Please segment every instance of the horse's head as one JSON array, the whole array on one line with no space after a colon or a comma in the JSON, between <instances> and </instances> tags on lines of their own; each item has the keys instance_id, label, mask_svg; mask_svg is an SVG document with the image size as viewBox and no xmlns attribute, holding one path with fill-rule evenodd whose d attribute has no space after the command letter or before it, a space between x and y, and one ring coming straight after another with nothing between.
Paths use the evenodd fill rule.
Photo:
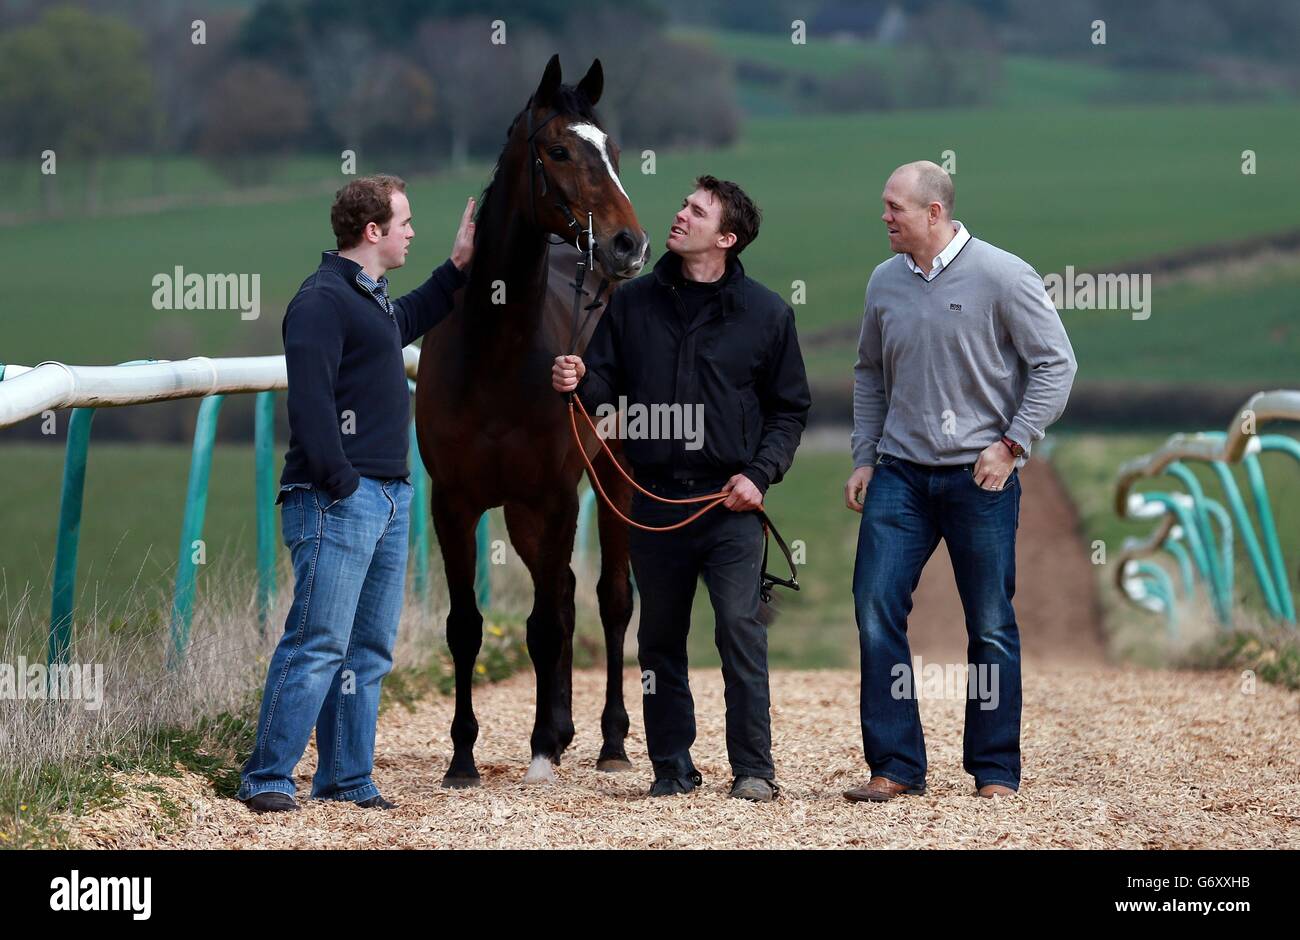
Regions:
<instances>
[{"instance_id":1,"label":"horse's head","mask_svg":"<svg viewBox=\"0 0 1300 940\"><path fill-rule=\"evenodd\" d=\"M513 132L523 139L526 164L522 170L531 176L524 189L532 200L530 216L541 229L574 244L590 213L597 246L595 255L604 273L616 280L639 275L648 254L649 240L618 177L619 149L605 132L593 110L603 91L603 70L597 58L577 86L562 85L558 54L549 60L539 85Z\"/></svg>"}]
</instances>

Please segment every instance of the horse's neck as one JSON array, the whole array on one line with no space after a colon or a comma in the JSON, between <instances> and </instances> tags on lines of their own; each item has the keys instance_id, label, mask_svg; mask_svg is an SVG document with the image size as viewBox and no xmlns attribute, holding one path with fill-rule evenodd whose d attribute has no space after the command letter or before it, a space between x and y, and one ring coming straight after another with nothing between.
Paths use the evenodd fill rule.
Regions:
<instances>
[{"instance_id":1,"label":"horse's neck","mask_svg":"<svg viewBox=\"0 0 1300 940\"><path fill-rule=\"evenodd\" d=\"M473 307L468 310L467 341L481 353L502 352L526 348L539 329L546 285L547 244L545 235L520 214L511 212L511 207L523 204L513 192L494 193L479 225L478 236L467 295Z\"/></svg>"}]
</instances>

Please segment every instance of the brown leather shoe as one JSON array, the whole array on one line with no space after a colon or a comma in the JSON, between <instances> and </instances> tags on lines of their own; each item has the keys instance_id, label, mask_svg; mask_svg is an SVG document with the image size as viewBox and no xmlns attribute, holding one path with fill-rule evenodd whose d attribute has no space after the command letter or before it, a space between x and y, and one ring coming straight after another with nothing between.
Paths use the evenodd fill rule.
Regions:
<instances>
[{"instance_id":1,"label":"brown leather shoe","mask_svg":"<svg viewBox=\"0 0 1300 940\"><path fill-rule=\"evenodd\" d=\"M845 799L854 802L883 802L902 795L923 795L926 791L924 784L913 788L881 776L873 776L866 785L844 791L843 795Z\"/></svg>"},{"instance_id":2,"label":"brown leather shoe","mask_svg":"<svg viewBox=\"0 0 1300 940\"><path fill-rule=\"evenodd\" d=\"M996 784L988 784L977 789L976 796L984 798L991 798L999 796L1013 796L1018 792L1004 785Z\"/></svg>"}]
</instances>

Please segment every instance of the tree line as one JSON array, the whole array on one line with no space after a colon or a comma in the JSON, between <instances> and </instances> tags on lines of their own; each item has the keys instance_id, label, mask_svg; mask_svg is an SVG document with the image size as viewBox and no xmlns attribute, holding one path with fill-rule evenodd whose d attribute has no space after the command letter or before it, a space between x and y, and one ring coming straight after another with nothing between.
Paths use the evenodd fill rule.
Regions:
<instances>
[{"instance_id":1,"label":"tree line","mask_svg":"<svg viewBox=\"0 0 1300 940\"><path fill-rule=\"evenodd\" d=\"M356 153L367 165L399 159L406 172L428 171L496 156L508 125L535 86L547 58L557 50L574 81L598 55L607 67L601 115L624 147L718 146L738 135L740 120L730 63L707 49L665 36L665 14L647 0L626 0L616 8L588 0L501 0L489 18L467 0L388 0L383 16L363 15L353 0L260 0L244 6L229 2L159 4L133 0L93 0L41 10L0 0L0 159L37 162L47 151L85 167L87 209L98 205L100 169L107 159L128 154L153 157L155 195L166 193L168 157L198 155L236 186L261 182L276 162L292 155ZM60 210L57 174L42 174L42 204L50 214Z\"/></svg>"}]
</instances>

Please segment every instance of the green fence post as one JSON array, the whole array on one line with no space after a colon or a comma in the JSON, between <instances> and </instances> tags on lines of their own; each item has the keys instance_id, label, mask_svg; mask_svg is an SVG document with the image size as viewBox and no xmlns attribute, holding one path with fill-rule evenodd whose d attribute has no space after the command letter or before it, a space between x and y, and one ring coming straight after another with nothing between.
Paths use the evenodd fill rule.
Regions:
<instances>
[{"instance_id":1,"label":"green fence post","mask_svg":"<svg viewBox=\"0 0 1300 940\"><path fill-rule=\"evenodd\" d=\"M1281 452L1287 454L1300 465L1300 444L1294 439L1285 435L1269 434L1259 436L1261 450L1265 452ZM1281 617L1293 628L1296 624L1296 619L1294 607L1292 607L1291 615ZM1289 595L1289 582L1287 582ZM1285 575L1285 564L1283 568Z\"/></svg>"},{"instance_id":2,"label":"green fence post","mask_svg":"<svg viewBox=\"0 0 1300 940\"><path fill-rule=\"evenodd\" d=\"M180 550L171 619L172 646L168 659L169 668L175 668L183 659L188 643L193 611L197 567L193 557L194 543L201 539L205 515L213 447L218 415L225 396L217 394L205 397L202 401L197 418L180 544Z\"/></svg>"},{"instance_id":3,"label":"green fence post","mask_svg":"<svg viewBox=\"0 0 1300 940\"><path fill-rule=\"evenodd\" d=\"M489 513L485 511L479 519L476 530L476 553L477 557L475 579L477 605L480 611L485 611L490 605L491 600L490 557L490 540Z\"/></svg>"},{"instance_id":4,"label":"green fence post","mask_svg":"<svg viewBox=\"0 0 1300 940\"><path fill-rule=\"evenodd\" d=\"M1227 465L1221 461L1213 461L1210 465L1216 474L1226 497L1249 558L1269 611L1276 617L1282 618L1282 610L1273 583L1271 574L1266 564L1258 540L1235 479Z\"/></svg>"},{"instance_id":5,"label":"green fence post","mask_svg":"<svg viewBox=\"0 0 1300 940\"><path fill-rule=\"evenodd\" d=\"M74 408L70 416L62 483L51 602L51 615L47 648L47 663L52 664L66 664L69 660L72 640L73 610L81 518L84 500L84 483L91 429L95 412L95 408ZM151 359L124 361L121 366L146 364L156 361ZM3 380L3 365L0 363L0 380Z\"/></svg>"},{"instance_id":6,"label":"green fence post","mask_svg":"<svg viewBox=\"0 0 1300 940\"><path fill-rule=\"evenodd\" d=\"M1163 542L1162 547L1174 556L1179 566L1184 598L1190 600L1194 592L1194 578L1192 564L1187 548L1178 541L1170 537Z\"/></svg>"},{"instance_id":7,"label":"green fence post","mask_svg":"<svg viewBox=\"0 0 1300 940\"><path fill-rule=\"evenodd\" d=\"M274 476L274 435L275 401L273 391L262 391L255 396L255 469L254 492L257 532L258 611L259 630L264 634L275 594L276 556L275 503L277 489Z\"/></svg>"},{"instance_id":8,"label":"green fence post","mask_svg":"<svg viewBox=\"0 0 1300 940\"><path fill-rule=\"evenodd\" d=\"M413 591L422 600L426 598L428 587L429 556L430 550L427 488L428 482L419 454L415 422L411 421L409 435L409 450L413 490L410 526L410 540L414 550L414 566Z\"/></svg>"},{"instance_id":9,"label":"green fence post","mask_svg":"<svg viewBox=\"0 0 1300 940\"><path fill-rule=\"evenodd\" d=\"M1257 456L1249 452L1243 459L1260 523L1262 537L1271 568L1283 617L1294 624L1296 616L1288 579L1264 478Z\"/></svg>"},{"instance_id":10,"label":"green fence post","mask_svg":"<svg viewBox=\"0 0 1300 940\"><path fill-rule=\"evenodd\" d=\"M589 549L590 531L596 508L596 492L593 487L588 487L581 495L577 520L576 535L576 560L579 570L585 573Z\"/></svg>"},{"instance_id":11,"label":"green fence post","mask_svg":"<svg viewBox=\"0 0 1300 940\"><path fill-rule=\"evenodd\" d=\"M1157 492L1146 492L1141 494L1147 501L1159 503L1175 514L1182 528L1193 558L1200 573L1208 595L1222 624L1228 621L1228 614L1223 608L1211 581L1211 566L1218 563L1209 557L1211 553L1206 547L1200 536L1192 510L1182 505L1179 499L1173 494Z\"/></svg>"},{"instance_id":12,"label":"green fence post","mask_svg":"<svg viewBox=\"0 0 1300 940\"><path fill-rule=\"evenodd\" d=\"M1193 472L1180 461L1173 461L1164 471L1183 483L1192 499L1194 523L1206 548L1206 555L1210 564L1208 585L1213 595L1222 621L1227 622L1230 617L1231 599L1225 588L1225 579L1213 530L1210 523L1203 489Z\"/></svg>"},{"instance_id":13,"label":"green fence post","mask_svg":"<svg viewBox=\"0 0 1300 940\"><path fill-rule=\"evenodd\" d=\"M1226 605L1231 614L1234 598L1235 561L1232 522L1228 512L1222 504L1207 496L1204 500L1205 508L1218 524L1220 528L1220 537L1222 544L1222 556L1221 563L1222 585Z\"/></svg>"},{"instance_id":14,"label":"green fence post","mask_svg":"<svg viewBox=\"0 0 1300 940\"><path fill-rule=\"evenodd\" d=\"M1163 602L1165 608L1167 632L1173 637L1177 637L1176 614L1174 603L1174 590L1172 582L1167 572L1159 565L1148 562L1138 562L1136 568L1138 572L1144 579L1148 590Z\"/></svg>"},{"instance_id":15,"label":"green fence post","mask_svg":"<svg viewBox=\"0 0 1300 940\"><path fill-rule=\"evenodd\" d=\"M75 408L70 415L65 453L54 566L54 577L46 662L51 665L68 663L70 657L77 560L90 432L95 413L94 408Z\"/></svg>"}]
</instances>

